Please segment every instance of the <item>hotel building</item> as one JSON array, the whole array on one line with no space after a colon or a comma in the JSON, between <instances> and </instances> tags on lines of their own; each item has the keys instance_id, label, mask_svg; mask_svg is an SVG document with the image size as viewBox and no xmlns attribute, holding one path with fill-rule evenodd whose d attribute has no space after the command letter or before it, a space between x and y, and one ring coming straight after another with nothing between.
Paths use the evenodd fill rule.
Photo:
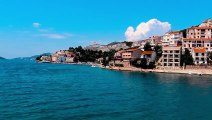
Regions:
<instances>
[{"instance_id":1,"label":"hotel building","mask_svg":"<svg viewBox=\"0 0 212 120\"><path fill-rule=\"evenodd\" d=\"M172 31L174 32L170 32L166 33L163 37L162 44L164 46L176 46L180 43L178 42L181 42L183 37L183 33L180 31Z\"/></svg>"},{"instance_id":2,"label":"hotel building","mask_svg":"<svg viewBox=\"0 0 212 120\"><path fill-rule=\"evenodd\" d=\"M180 60L181 54L180 56L181 47L163 47L163 51L161 63L161 66L166 67L180 67Z\"/></svg>"},{"instance_id":3,"label":"hotel building","mask_svg":"<svg viewBox=\"0 0 212 120\"><path fill-rule=\"evenodd\" d=\"M207 64L207 53L205 48L194 48L192 52L192 56L194 60L194 64Z\"/></svg>"},{"instance_id":4,"label":"hotel building","mask_svg":"<svg viewBox=\"0 0 212 120\"><path fill-rule=\"evenodd\" d=\"M198 26L194 26L190 28L187 29L187 38L184 38L182 43L183 45L183 51L186 48L188 48L192 54L192 55L194 59L195 64L207 64L207 62L206 57L208 52L212 52L212 19L208 19L203 22L203 23Z\"/></svg>"}]
</instances>

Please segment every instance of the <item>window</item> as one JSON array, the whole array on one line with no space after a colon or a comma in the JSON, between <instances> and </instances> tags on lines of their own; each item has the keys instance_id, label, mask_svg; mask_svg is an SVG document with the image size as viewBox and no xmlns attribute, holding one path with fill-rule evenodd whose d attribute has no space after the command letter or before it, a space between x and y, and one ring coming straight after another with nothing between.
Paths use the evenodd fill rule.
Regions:
<instances>
[{"instance_id":1,"label":"window","mask_svg":"<svg viewBox=\"0 0 212 120\"><path fill-rule=\"evenodd\" d=\"M175 59L175 62L179 62L179 60L177 59Z\"/></svg>"},{"instance_id":2,"label":"window","mask_svg":"<svg viewBox=\"0 0 212 120\"><path fill-rule=\"evenodd\" d=\"M196 53L196 56L198 56L198 53Z\"/></svg>"},{"instance_id":3,"label":"window","mask_svg":"<svg viewBox=\"0 0 212 120\"><path fill-rule=\"evenodd\" d=\"M202 53L202 56L204 56L204 53Z\"/></svg>"},{"instance_id":4,"label":"window","mask_svg":"<svg viewBox=\"0 0 212 120\"><path fill-rule=\"evenodd\" d=\"M201 58L201 61L204 61L204 58Z\"/></svg>"}]
</instances>

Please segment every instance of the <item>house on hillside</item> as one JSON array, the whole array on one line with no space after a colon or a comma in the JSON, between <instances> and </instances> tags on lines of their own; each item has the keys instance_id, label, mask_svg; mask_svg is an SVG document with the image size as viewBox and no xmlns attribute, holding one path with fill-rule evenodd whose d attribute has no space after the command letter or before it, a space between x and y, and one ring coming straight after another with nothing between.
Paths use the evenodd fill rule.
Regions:
<instances>
[{"instance_id":1,"label":"house on hillside","mask_svg":"<svg viewBox=\"0 0 212 120\"><path fill-rule=\"evenodd\" d=\"M51 59L52 62L57 63L73 63L74 62L75 54L74 53L67 50L62 50L58 51L56 53L52 54Z\"/></svg>"},{"instance_id":2,"label":"house on hillside","mask_svg":"<svg viewBox=\"0 0 212 120\"><path fill-rule=\"evenodd\" d=\"M192 56L194 60L194 64L198 65L203 64L207 64L207 53L206 48L193 48L192 52Z\"/></svg>"},{"instance_id":3,"label":"house on hillside","mask_svg":"<svg viewBox=\"0 0 212 120\"><path fill-rule=\"evenodd\" d=\"M73 63L74 62L75 54L72 52L68 52L67 50L65 60L66 63Z\"/></svg>"},{"instance_id":4,"label":"house on hillside","mask_svg":"<svg viewBox=\"0 0 212 120\"><path fill-rule=\"evenodd\" d=\"M178 46L182 41L183 37L183 33L180 31L174 31L166 33L163 37L162 44L164 46Z\"/></svg>"},{"instance_id":5,"label":"house on hillside","mask_svg":"<svg viewBox=\"0 0 212 120\"><path fill-rule=\"evenodd\" d=\"M208 19L204 21L198 26L194 26L190 28L187 29L187 38L184 38L182 43L183 45L183 49L188 48L191 52L193 48L204 48L202 47L206 48L207 53L212 51L212 19Z\"/></svg>"},{"instance_id":6,"label":"house on hillside","mask_svg":"<svg viewBox=\"0 0 212 120\"><path fill-rule=\"evenodd\" d=\"M130 61L136 59L136 58L140 58L141 49L137 48L132 48L125 50L122 54L122 59L125 61Z\"/></svg>"},{"instance_id":7,"label":"house on hillside","mask_svg":"<svg viewBox=\"0 0 212 120\"><path fill-rule=\"evenodd\" d=\"M145 51L141 52L141 58L145 58L147 60L147 64L148 66L150 62L155 62L156 56L156 52L152 51Z\"/></svg>"},{"instance_id":8,"label":"house on hillside","mask_svg":"<svg viewBox=\"0 0 212 120\"><path fill-rule=\"evenodd\" d=\"M141 49L137 48L129 48L131 49L121 50L117 51L114 56L114 64L122 64L126 67L132 66L131 65L131 61L137 59L135 58L140 58L141 54L139 53L141 53Z\"/></svg>"},{"instance_id":9,"label":"house on hillside","mask_svg":"<svg viewBox=\"0 0 212 120\"><path fill-rule=\"evenodd\" d=\"M51 56L41 56L40 61L46 62L50 62L51 60Z\"/></svg>"}]
</instances>

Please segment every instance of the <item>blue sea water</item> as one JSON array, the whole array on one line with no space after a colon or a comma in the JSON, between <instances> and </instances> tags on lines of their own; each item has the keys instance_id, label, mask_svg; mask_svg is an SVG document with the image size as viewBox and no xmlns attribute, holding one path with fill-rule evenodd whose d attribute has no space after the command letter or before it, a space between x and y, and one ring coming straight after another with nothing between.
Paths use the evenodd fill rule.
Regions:
<instances>
[{"instance_id":1,"label":"blue sea water","mask_svg":"<svg viewBox=\"0 0 212 120\"><path fill-rule=\"evenodd\" d=\"M172 74L140 73L134 72L111 71L107 70L83 65L48 64L41 64L33 62L23 61L13 61L9 60L5 61L0 61L0 120L82 120L212 120L212 76L203 76Z\"/></svg>"}]
</instances>

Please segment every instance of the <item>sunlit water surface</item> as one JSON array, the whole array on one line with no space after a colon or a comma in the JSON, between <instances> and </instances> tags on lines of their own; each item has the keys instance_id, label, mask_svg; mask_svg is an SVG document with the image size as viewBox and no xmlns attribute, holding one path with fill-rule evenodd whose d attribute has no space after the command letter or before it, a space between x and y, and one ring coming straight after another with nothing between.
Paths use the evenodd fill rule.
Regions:
<instances>
[{"instance_id":1,"label":"sunlit water surface","mask_svg":"<svg viewBox=\"0 0 212 120\"><path fill-rule=\"evenodd\" d=\"M197 76L174 74L163 74L147 73L127 72L113 71L82 65L48 64L41 64L33 62L23 61L0 61L0 120L9 120L13 119L18 120L50 120L54 119L61 120L127 120L158 120L162 119L169 120L192 120L197 119L212 120L212 76Z\"/></svg>"}]
</instances>

